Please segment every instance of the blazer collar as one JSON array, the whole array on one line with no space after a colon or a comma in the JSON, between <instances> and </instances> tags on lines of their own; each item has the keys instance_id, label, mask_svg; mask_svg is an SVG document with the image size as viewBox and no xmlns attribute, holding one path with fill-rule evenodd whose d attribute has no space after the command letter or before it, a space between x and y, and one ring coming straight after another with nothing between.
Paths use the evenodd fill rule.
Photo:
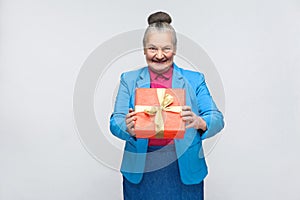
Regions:
<instances>
[{"instance_id":1,"label":"blazer collar","mask_svg":"<svg viewBox=\"0 0 300 200\"><path fill-rule=\"evenodd\" d=\"M174 63L173 62L173 67L172 84L172 88L184 88L184 78L181 73L179 67ZM148 69L148 67L145 67L141 69L141 74L140 72L139 78L137 81L137 88L150 88L150 75Z\"/></svg>"}]
</instances>

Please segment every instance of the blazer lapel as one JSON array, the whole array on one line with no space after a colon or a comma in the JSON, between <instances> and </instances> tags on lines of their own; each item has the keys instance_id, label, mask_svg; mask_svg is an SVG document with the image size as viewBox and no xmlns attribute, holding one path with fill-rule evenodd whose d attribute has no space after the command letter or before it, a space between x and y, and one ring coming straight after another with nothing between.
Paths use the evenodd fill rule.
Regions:
<instances>
[{"instance_id":1,"label":"blazer lapel","mask_svg":"<svg viewBox=\"0 0 300 200\"><path fill-rule=\"evenodd\" d=\"M180 72L179 69L176 64L173 64L173 69L172 84L172 88L184 88L185 86L184 78Z\"/></svg>"},{"instance_id":2,"label":"blazer lapel","mask_svg":"<svg viewBox=\"0 0 300 200\"><path fill-rule=\"evenodd\" d=\"M144 67L142 70L136 83L136 88L150 88L150 73L149 75L148 67Z\"/></svg>"},{"instance_id":3,"label":"blazer lapel","mask_svg":"<svg viewBox=\"0 0 300 200\"><path fill-rule=\"evenodd\" d=\"M186 105L191 106L192 104L192 96L190 88L188 84L188 83L185 82L185 78L180 71L180 70L175 64L173 65L174 67L172 81L172 88L180 88L185 89L186 95Z\"/></svg>"}]
</instances>

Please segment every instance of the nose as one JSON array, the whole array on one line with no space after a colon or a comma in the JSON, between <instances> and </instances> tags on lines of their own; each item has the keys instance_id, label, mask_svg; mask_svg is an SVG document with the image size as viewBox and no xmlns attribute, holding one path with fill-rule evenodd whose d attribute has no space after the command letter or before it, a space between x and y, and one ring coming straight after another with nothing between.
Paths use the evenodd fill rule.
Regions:
<instances>
[{"instance_id":1,"label":"nose","mask_svg":"<svg viewBox=\"0 0 300 200\"><path fill-rule=\"evenodd\" d=\"M160 49L158 49L156 56L157 59L163 59L164 58L164 54L162 50Z\"/></svg>"}]
</instances>

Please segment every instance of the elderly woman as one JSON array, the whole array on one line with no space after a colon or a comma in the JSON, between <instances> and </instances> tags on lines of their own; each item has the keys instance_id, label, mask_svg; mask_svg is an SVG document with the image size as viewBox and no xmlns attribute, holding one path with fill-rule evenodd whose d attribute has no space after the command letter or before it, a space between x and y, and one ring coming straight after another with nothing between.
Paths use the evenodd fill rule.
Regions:
<instances>
[{"instance_id":1,"label":"elderly woman","mask_svg":"<svg viewBox=\"0 0 300 200\"><path fill-rule=\"evenodd\" d=\"M143 41L144 51L147 66L137 70L123 73L121 77L118 94L116 98L114 111L110 120L110 128L112 133L117 137L126 141L121 170L123 177L123 191L124 199L196 199L203 199L203 181L208 172L206 163L202 151L202 140L215 135L224 127L223 116L216 106L209 92L205 82L203 74L179 68L173 61L176 51L177 40L174 28L170 25L171 21L171 17L166 13L162 12L157 12L150 15L148 19L148 27L145 32ZM186 92L186 105L182 107L181 116L186 125L186 131L183 139L144 139L135 137L135 123L137 119L134 109L135 88L183 88Z\"/></svg>"}]
</instances>

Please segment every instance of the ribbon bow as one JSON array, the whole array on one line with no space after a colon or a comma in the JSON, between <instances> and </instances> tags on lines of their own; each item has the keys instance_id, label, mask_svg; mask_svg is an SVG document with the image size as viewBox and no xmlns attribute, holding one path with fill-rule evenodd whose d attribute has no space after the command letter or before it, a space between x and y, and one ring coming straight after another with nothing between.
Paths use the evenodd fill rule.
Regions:
<instances>
[{"instance_id":1,"label":"ribbon bow","mask_svg":"<svg viewBox=\"0 0 300 200\"><path fill-rule=\"evenodd\" d=\"M173 102L174 101L174 97L173 96L169 94L165 94L166 89L162 88L157 88L157 95L159 102L159 106L146 106L136 105L135 108L135 112L143 112L149 115L155 115L155 124L156 138L163 138L164 132L164 124L163 120L162 111L172 112L179 113L183 110L181 106L170 106Z\"/></svg>"}]
</instances>

